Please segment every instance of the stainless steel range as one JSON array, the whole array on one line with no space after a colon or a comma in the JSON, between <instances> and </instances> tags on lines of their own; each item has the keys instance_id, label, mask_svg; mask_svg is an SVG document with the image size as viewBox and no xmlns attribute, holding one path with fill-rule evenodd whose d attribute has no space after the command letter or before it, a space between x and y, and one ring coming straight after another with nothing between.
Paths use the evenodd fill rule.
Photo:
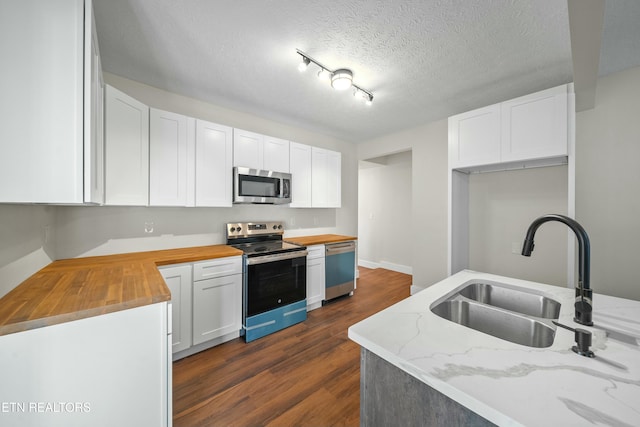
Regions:
<instances>
[{"instance_id":1,"label":"stainless steel range","mask_svg":"<svg viewBox=\"0 0 640 427\"><path fill-rule=\"evenodd\" d=\"M282 222L253 222L249 223L227 223L227 244L243 251L243 332L246 343L297 323L306 320L306 247L293 244L283 241L284 228Z\"/></svg>"}]
</instances>

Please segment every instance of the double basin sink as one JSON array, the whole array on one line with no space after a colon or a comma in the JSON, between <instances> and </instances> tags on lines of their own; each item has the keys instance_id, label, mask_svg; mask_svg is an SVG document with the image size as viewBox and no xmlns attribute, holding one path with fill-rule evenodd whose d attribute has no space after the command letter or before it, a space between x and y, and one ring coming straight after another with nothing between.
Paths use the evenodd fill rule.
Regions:
<instances>
[{"instance_id":1,"label":"double basin sink","mask_svg":"<svg viewBox=\"0 0 640 427\"><path fill-rule=\"evenodd\" d=\"M520 288L501 283L486 281L480 282L472 281L465 284L452 293L434 302L430 308L433 313L445 319L504 340L531 347L544 348L551 346L554 340L556 328L551 321L559 317L561 303L529 289Z\"/></svg>"}]
</instances>

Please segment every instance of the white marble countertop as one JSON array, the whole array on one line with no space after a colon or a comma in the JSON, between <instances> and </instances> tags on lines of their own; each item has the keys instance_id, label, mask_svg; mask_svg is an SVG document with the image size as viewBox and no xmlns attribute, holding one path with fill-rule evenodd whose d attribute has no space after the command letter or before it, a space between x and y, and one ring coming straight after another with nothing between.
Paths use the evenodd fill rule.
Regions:
<instances>
[{"instance_id":1,"label":"white marble countertop","mask_svg":"<svg viewBox=\"0 0 640 427\"><path fill-rule=\"evenodd\" d=\"M601 295L594 289L594 327L586 327L573 322L573 308L574 290L532 282L465 270L450 277L350 327L348 334L353 341L497 425L547 426L551 425L574 426L595 425L640 426L640 302ZM441 318L430 311L430 305L470 280L487 280L537 290L563 304L558 321L563 324L592 331L592 348L597 357L591 359L577 355L570 348L575 344L573 332L557 327L554 343L548 348L535 348L512 343Z\"/></svg>"}]
</instances>

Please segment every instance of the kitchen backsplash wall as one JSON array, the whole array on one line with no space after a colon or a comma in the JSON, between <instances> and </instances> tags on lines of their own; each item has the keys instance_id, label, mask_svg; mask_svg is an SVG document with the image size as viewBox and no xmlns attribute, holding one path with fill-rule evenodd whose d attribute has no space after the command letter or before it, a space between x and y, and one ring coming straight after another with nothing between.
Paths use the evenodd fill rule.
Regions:
<instances>
[{"instance_id":1,"label":"kitchen backsplash wall","mask_svg":"<svg viewBox=\"0 0 640 427\"><path fill-rule=\"evenodd\" d=\"M31 205L0 205L0 298L36 271L51 262L54 258L54 213L55 207Z\"/></svg>"},{"instance_id":2,"label":"kitchen backsplash wall","mask_svg":"<svg viewBox=\"0 0 640 427\"><path fill-rule=\"evenodd\" d=\"M264 205L237 205L231 208L109 207L58 207L55 218L56 239L55 254L58 259L110 254L218 244L226 243L225 226L226 222L243 221L284 221L287 236L311 234L336 233L341 229L337 223L336 209L293 209L282 206ZM341 233L348 233L347 229Z\"/></svg>"},{"instance_id":3,"label":"kitchen backsplash wall","mask_svg":"<svg viewBox=\"0 0 640 427\"><path fill-rule=\"evenodd\" d=\"M528 226L536 218L547 213L567 214L567 166L550 167L477 174L469 175L469 269L562 286L567 286L567 262L568 228L562 224L556 223L545 224L536 234L535 249L532 257L525 257L520 254Z\"/></svg>"}]
</instances>

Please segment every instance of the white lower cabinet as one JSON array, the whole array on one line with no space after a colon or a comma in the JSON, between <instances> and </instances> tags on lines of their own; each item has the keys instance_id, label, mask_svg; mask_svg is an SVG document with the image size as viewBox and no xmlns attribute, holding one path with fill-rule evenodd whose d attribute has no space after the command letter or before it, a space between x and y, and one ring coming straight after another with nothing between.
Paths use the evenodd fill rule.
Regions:
<instances>
[{"instance_id":1,"label":"white lower cabinet","mask_svg":"<svg viewBox=\"0 0 640 427\"><path fill-rule=\"evenodd\" d=\"M192 344L192 265L190 264L162 267L159 270L171 292L172 298L172 352L178 352L189 348Z\"/></svg>"},{"instance_id":2,"label":"white lower cabinet","mask_svg":"<svg viewBox=\"0 0 640 427\"><path fill-rule=\"evenodd\" d=\"M179 265L164 266L159 269L172 294L172 327L173 331L172 346L174 361L216 345L238 337L242 326L242 256L236 256Z\"/></svg>"},{"instance_id":3,"label":"white lower cabinet","mask_svg":"<svg viewBox=\"0 0 640 427\"><path fill-rule=\"evenodd\" d=\"M241 300L242 274L233 275L197 281L193 285L193 344L195 345L241 330Z\"/></svg>"},{"instance_id":4,"label":"white lower cabinet","mask_svg":"<svg viewBox=\"0 0 640 427\"><path fill-rule=\"evenodd\" d=\"M172 426L171 408L172 396L170 354L168 348L168 336L169 332L167 302L162 302L0 336L0 374L3 384L0 388L0 402L22 405L26 410L1 411L0 426L90 426L94 427L127 426Z\"/></svg>"},{"instance_id":5,"label":"white lower cabinet","mask_svg":"<svg viewBox=\"0 0 640 427\"><path fill-rule=\"evenodd\" d=\"M307 311L310 311L320 307L325 296L325 249L324 245L314 245L308 247L307 264Z\"/></svg>"}]
</instances>

